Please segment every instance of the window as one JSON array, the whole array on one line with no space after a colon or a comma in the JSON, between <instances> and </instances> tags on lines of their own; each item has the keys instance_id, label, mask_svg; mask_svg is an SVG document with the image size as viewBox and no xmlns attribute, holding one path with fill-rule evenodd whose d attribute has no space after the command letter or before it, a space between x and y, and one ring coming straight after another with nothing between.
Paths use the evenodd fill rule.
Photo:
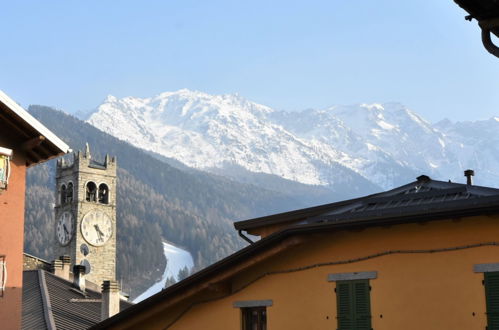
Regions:
<instances>
[{"instance_id":1,"label":"window","mask_svg":"<svg viewBox=\"0 0 499 330\"><path fill-rule=\"evenodd\" d=\"M240 308L241 312L241 330L267 330L267 308L273 305L273 300L250 300L248 301L240 301L234 302L233 306L236 308Z\"/></svg>"},{"instance_id":2,"label":"window","mask_svg":"<svg viewBox=\"0 0 499 330\"><path fill-rule=\"evenodd\" d=\"M7 273L5 257L4 255L0 255L0 298L3 297L4 292L6 284L7 278Z\"/></svg>"},{"instance_id":3,"label":"window","mask_svg":"<svg viewBox=\"0 0 499 330\"><path fill-rule=\"evenodd\" d=\"M71 203L73 200L73 186L72 182L69 182L67 186L66 195L66 201L67 203Z\"/></svg>"},{"instance_id":4,"label":"window","mask_svg":"<svg viewBox=\"0 0 499 330\"><path fill-rule=\"evenodd\" d=\"M99 195L98 197L99 203L106 204L110 203L109 202L109 190L106 184L103 183L99 185L99 192L98 190Z\"/></svg>"},{"instance_id":5,"label":"window","mask_svg":"<svg viewBox=\"0 0 499 330\"><path fill-rule=\"evenodd\" d=\"M483 283L485 287L486 312L487 318L487 330L499 330L499 263L489 263L487 264L476 264L472 267L475 273L484 273L484 278Z\"/></svg>"},{"instance_id":6,"label":"window","mask_svg":"<svg viewBox=\"0 0 499 330\"><path fill-rule=\"evenodd\" d=\"M369 280L365 279L359 280L336 281L337 311L338 330L371 330L370 292Z\"/></svg>"},{"instance_id":7,"label":"window","mask_svg":"<svg viewBox=\"0 0 499 330\"><path fill-rule=\"evenodd\" d=\"M484 280L486 300L487 329L488 330L499 330L499 271L494 272L484 272Z\"/></svg>"},{"instance_id":8,"label":"window","mask_svg":"<svg viewBox=\"0 0 499 330\"><path fill-rule=\"evenodd\" d=\"M66 202L66 186L64 183L61 187L60 196L60 200L61 204L65 204Z\"/></svg>"},{"instance_id":9,"label":"window","mask_svg":"<svg viewBox=\"0 0 499 330\"><path fill-rule=\"evenodd\" d=\"M86 201L93 202L97 201L96 200L97 188L95 183L93 182L88 182L86 186Z\"/></svg>"},{"instance_id":10,"label":"window","mask_svg":"<svg viewBox=\"0 0 499 330\"><path fill-rule=\"evenodd\" d=\"M7 148L1 147L0 148L0 194L3 190L7 189L9 179L11 172L11 167L10 163L12 156L12 150Z\"/></svg>"},{"instance_id":11,"label":"window","mask_svg":"<svg viewBox=\"0 0 499 330\"><path fill-rule=\"evenodd\" d=\"M262 306L263 307L250 307L241 309L242 315L242 330L267 330L266 322L267 324L266 315L266 307Z\"/></svg>"}]
</instances>

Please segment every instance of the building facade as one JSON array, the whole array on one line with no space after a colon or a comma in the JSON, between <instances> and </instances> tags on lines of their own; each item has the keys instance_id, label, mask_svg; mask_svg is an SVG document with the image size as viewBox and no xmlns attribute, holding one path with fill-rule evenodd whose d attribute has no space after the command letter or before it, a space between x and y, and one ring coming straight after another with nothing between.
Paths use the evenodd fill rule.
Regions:
<instances>
[{"instance_id":1,"label":"building facade","mask_svg":"<svg viewBox=\"0 0 499 330\"><path fill-rule=\"evenodd\" d=\"M338 329L343 330L398 329L497 329L499 308L499 190L467 184L458 184L432 180L422 175L415 182L380 194L236 223L236 229L254 234L265 233L263 238L247 247L98 325L94 329L152 329Z\"/></svg>"},{"instance_id":2,"label":"building facade","mask_svg":"<svg viewBox=\"0 0 499 330\"><path fill-rule=\"evenodd\" d=\"M21 307L22 287L24 220L25 192L26 168L66 153L70 150L67 145L5 94L0 91L0 328L5 329L19 329L21 324Z\"/></svg>"}]
</instances>

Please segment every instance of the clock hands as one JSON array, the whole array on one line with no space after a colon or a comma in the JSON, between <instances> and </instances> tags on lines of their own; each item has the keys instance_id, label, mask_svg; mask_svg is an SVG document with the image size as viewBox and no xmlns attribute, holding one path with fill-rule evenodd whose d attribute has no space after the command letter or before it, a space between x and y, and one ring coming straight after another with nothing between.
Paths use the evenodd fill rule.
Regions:
<instances>
[{"instance_id":1,"label":"clock hands","mask_svg":"<svg viewBox=\"0 0 499 330\"><path fill-rule=\"evenodd\" d=\"M103 241L103 238L102 238L104 235L99 228L100 227L96 224L95 223L94 227L96 231L99 236L99 240L102 241Z\"/></svg>"},{"instance_id":2,"label":"clock hands","mask_svg":"<svg viewBox=\"0 0 499 330\"><path fill-rule=\"evenodd\" d=\"M63 226L65 234L64 241L67 241L68 240L69 232L67 228L65 223L64 222Z\"/></svg>"}]
</instances>

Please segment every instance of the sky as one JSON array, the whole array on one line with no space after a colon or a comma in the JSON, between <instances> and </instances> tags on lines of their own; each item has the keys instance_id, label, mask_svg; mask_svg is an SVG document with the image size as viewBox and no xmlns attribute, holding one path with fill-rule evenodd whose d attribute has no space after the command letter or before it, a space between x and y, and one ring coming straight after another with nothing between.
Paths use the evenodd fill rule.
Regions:
<instances>
[{"instance_id":1,"label":"sky","mask_svg":"<svg viewBox=\"0 0 499 330\"><path fill-rule=\"evenodd\" d=\"M219 0L103 1L22 0L2 2L0 69L0 88L24 107L33 104L47 105L72 113L95 109L108 95L146 97L183 88L215 94L237 93L250 100L281 110L295 111L310 108L323 108L338 104L401 102L433 123L447 117L455 121L485 119L499 115L499 61L483 48L477 23L464 20L466 13L451 0L427 0L409 1L391 0L259 1Z\"/></svg>"}]
</instances>

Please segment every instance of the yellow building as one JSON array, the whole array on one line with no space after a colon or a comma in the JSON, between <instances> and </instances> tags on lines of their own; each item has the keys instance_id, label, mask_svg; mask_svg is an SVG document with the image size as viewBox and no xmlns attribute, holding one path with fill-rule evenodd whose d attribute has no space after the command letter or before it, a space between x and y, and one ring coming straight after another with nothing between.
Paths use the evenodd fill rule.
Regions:
<instances>
[{"instance_id":1,"label":"yellow building","mask_svg":"<svg viewBox=\"0 0 499 330\"><path fill-rule=\"evenodd\" d=\"M499 189L473 186L468 171L468 185L433 180L421 175L416 181L389 191L356 199L239 222L234 225L243 237L245 232L263 237L230 256L97 325L93 329L219 329L284 330L295 329L386 330L499 329Z\"/></svg>"}]
</instances>

